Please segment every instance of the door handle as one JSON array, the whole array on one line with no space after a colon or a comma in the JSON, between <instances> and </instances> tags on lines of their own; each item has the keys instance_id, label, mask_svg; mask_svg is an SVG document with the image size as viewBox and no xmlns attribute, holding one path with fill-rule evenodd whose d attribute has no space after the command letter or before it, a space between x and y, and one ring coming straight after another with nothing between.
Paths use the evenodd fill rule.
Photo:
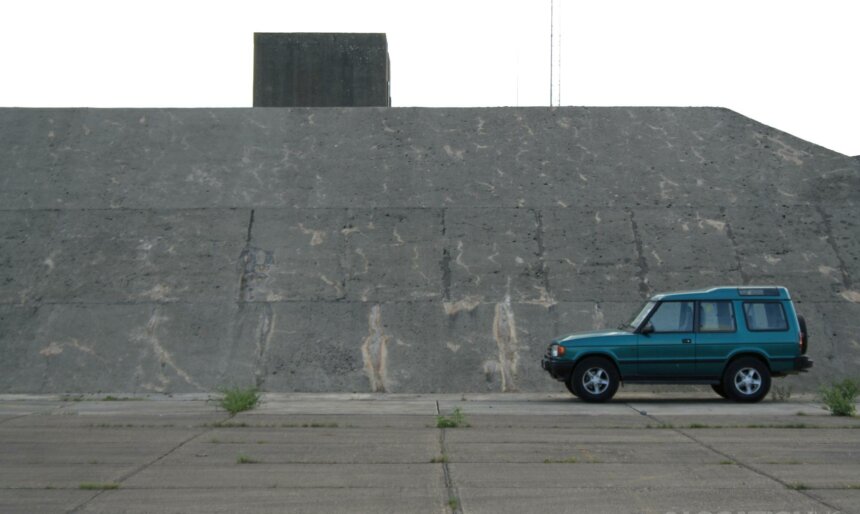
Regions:
<instances>
[{"instance_id":1,"label":"door handle","mask_svg":"<svg viewBox=\"0 0 860 514\"><path fill-rule=\"evenodd\" d=\"M688 338L684 338L683 340L682 338L682 343L685 344L690 344L692 343L692 339Z\"/></svg>"}]
</instances>

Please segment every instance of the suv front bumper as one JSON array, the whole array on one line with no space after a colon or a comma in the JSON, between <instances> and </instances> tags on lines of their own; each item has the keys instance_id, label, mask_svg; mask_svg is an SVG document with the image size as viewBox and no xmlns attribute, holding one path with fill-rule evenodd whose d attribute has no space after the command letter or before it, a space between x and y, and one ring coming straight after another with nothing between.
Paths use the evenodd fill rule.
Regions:
<instances>
[{"instance_id":1,"label":"suv front bumper","mask_svg":"<svg viewBox=\"0 0 860 514\"><path fill-rule=\"evenodd\" d=\"M573 361L555 360L548 357L543 357L541 364L542 368L548 372L555 380L566 381L572 372L573 366Z\"/></svg>"}]
</instances>

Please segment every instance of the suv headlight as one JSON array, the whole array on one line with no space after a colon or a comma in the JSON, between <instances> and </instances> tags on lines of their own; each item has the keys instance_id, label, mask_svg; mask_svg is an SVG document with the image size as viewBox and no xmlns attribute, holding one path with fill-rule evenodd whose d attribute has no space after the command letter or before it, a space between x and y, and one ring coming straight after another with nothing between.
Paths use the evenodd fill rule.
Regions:
<instances>
[{"instance_id":1,"label":"suv headlight","mask_svg":"<svg viewBox=\"0 0 860 514\"><path fill-rule=\"evenodd\" d=\"M550 348L551 357L555 358L559 357L564 356L565 352L565 347L558 344L552 344Z\"/></svg>"}]
</instances>

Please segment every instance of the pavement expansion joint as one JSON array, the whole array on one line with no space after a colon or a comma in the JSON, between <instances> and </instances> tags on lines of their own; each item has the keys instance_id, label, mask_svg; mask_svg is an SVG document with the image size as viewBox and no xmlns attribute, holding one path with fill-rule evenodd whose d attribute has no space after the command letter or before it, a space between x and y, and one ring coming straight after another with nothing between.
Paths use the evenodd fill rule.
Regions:
<instances>
[{"instance_id":1,"label":"pavement expansion joint","mask_svg":"<svg viewBox=\"0 0 860 514\"><path fill-rule=\"evenodd\" d=\"M439 442L440 450L440 454L443 458L441 462L444 479L446 496L445 500L446 504L454 514L459 514L463 512L456 486L454 483L449 464L447 461L447 451L445 443L445 439L446 429L440 428ZM438 409L438 401L437 406Z\"/></svg>"},{"instance_id":2,"label":"pavement expansion joint","mask_svg":"<svg viewBox=\"0 0 860 514\"><path fill-rule=\"evenodd\" d=\"M166 452L160 455L156 458L139 466L133 470L119 477L115 482L120 484L162 460L181 448L188 443L209 432L215 428L207 428L191 436L186 438ZM103 488L68 512L72 514L80 511L101 495L108 491ZM223 422L233 416L231 416L222 421Z\"/></svg>"},{"instance_id":3,"label":"pavement expansion joint","mask_svg":"<svg viewBox=\"0 0 860 514\"><path fill-rule=\"evenodd\" d=\"M779 484L783 487L806 497L814 501L835 512L840 512L839 508L809 493L808 491L800 489L792 489L790 484L773 475L766 472L750 464L744 462L732 455L719 450L712 446L698 439L684 430L676 427L670 428L675 432L716 454L735 463L739 466L749 471ZM642 411L641 412L659 424L665 426L668 424L655 416L649 415Z\"/></svg>"}]
</instances>

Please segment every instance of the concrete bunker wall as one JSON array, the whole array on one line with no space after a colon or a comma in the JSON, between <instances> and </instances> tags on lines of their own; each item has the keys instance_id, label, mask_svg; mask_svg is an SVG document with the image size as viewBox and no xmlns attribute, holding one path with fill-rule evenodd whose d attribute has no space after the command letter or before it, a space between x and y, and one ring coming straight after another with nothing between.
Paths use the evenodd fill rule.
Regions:
<instances>
[{"instance_id":1,"label":"concrete bunker wall","mask_svg":"<svg viewBox=\"0 0 860 514\"><path fill-rule=\"evenodd\" d=\"M789 286L811 329L815 372L793 380L795 390L856 372L860 359L860 236L856 214L860 195L860 162L810 144L722 108L704 108L268 109L0 109L0 392L207 391L227 384L253 384L272 391L458 392L563 390L538 367L548 340L561 333L617 326L654 292L724 284L761 283Z\"/></svg>"}]
</instances>

